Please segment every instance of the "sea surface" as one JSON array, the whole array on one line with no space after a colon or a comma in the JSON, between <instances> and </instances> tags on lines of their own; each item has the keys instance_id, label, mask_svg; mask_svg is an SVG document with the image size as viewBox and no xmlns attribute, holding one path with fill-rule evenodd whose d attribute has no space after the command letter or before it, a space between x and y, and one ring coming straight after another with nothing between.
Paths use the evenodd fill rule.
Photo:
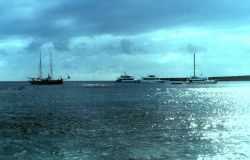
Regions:
<instances>
[{"instance_id":1,"label":"sea surface","mask_svg":"<svg viewBox=\"0 0 250 160\"><path fill-rule=\"evenodd\" d=\"M62 85L48 86L33 86L25 82L0 82L0 160L124 160L166 160L227 159L250 159L250 82L220 82L215 85L179 85L157 84L117 84L113 82L66 82Z\"/></svg>"}]
</instances>

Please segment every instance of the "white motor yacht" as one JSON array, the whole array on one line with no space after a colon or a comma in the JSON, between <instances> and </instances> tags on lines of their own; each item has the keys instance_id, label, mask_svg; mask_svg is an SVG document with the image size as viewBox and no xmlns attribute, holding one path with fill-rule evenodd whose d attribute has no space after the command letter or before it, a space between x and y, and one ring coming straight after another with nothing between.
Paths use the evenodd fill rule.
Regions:
<instances>
[{"instance_id":1,"label":"white motor yacht","mask_svg":"<svg viewBox=\"0 0 250 160\"><path fill-rule=\"evenodd\" d=\"M138 83L139 81L140 80L136 80L133 76L129 75L126 73L124 73L124 74L117 78L116 82L123 83Z\"/></svg>"},{"instance_id":2,"label":"white motor yacht","mask_svg":"<svg viewBox=\"0 0 250 160\"><path fill-rule=\"evenodd\" d=\"M145 77L142 77L141 81L140 79L140 83L163 83L166 81L162 80L154 75L149 75Z\"/></svg>"}]
</instances>

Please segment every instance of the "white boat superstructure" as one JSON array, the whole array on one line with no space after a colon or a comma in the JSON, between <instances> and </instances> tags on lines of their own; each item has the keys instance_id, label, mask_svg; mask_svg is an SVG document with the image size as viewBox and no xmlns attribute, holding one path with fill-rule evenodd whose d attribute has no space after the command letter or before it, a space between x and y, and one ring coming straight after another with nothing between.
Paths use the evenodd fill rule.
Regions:
<instances>
[{"instance_id":1,"label":"white boat superstructure","mask_svg":"<svg viewBox=\"0 0 250 160\"><path fill-rule=\"evenodd\" d=\"M129 75L126 73L124 73L124 74L117 78L116 82L123 83L138 83L139 81L140 80L136 80L133 76Z\"/></svg>"},{"instance_id":2,"label":"white boat superstructure","mask_svg":"<svg viewBox=\"0 0 250 160\"><path fill-rule=\"evenodd\" d=\"M196 76L196 68L195 53L194 56L194 66L193 70L194 74L193 76L187 79L187 83L190 84L215 84L218 82L215 80L210 80L206 77L200 77Z\"/></svg>"},{"instance_id":3,"label":"white boat superstructure","mask_svg":"<svg viewBox=\"0 0 250 160\"><path fill-rule=\"evenodd\" d=\"M154 75L149 75L145 77L142 77L141 81L140 79L140 83L163 83L166 81L162 80Z\"/></svg>"}]
</instances>

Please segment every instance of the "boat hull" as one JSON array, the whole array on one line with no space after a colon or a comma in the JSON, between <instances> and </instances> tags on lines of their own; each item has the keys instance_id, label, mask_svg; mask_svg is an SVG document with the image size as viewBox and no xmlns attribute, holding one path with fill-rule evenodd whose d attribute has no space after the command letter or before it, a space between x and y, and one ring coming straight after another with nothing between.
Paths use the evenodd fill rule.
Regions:
<instances>
[{"instance_id":1,"label":"boat hull","mask_svg":"<svg viewBox=\"0 0 250 160\"><path fill-rule=\"evenodd\" d=\"M189 84L216 84L217 82L218 81L210 80L208 81L200 81L186 82Z\"/></svg>"},{"instance_id":2,"label":"boat hull","mask_svg":"<svg viewBox=\"0 0 250 160\"><path fill-rule=\"evenodd\" d=\"M58 85L63 84L63 80L61 79L57 79L59 80L30 80L29 82L33 85Z\"/></svg>"},{"instance_id":3,"label":"boat hull","mask_svg":"<svg viewBox=\"0 0 250 160\"><path fill-rule=\"evenodd\" d=\"M139 81L137 80L122 80L120 79L115 82L122 83L139 83Z\"/></svg>"}]
</instances>

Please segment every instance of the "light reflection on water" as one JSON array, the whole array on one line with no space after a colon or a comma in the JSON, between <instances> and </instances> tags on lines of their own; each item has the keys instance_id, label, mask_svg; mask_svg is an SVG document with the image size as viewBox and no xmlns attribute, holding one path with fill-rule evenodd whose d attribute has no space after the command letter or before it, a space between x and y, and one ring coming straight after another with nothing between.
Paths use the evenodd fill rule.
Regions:
<instances>
[{"instance_id":1,"label":"light reflection on water","mask_svg":"<svg viewBox=\"0 0 250 160\"><path fill-rule=\"evenodd\" d=\"M0 84L0 159L45 159L249 159L250 125L248 121L250 117L250 83L220 83L216 85L200 86L185 86L181 85L171 86L160 84L151 85L129 84L119 85L108 82L91 83L71 82L61 86L30 86L26 84ZM25 87L20 89L20 85Z\"/></svg>"},{"instance_id":2,"label":"light reflection on water","mask_svg":"<svg viewBox=\"0 0 250 160\"><path fill-rule=\"evenodd\" d=\"M216 159L249 159L250 153L248 149L249 148L250 136L249 114L250 100L250 88L249 83L244 83L241 85L236 82L236 85L223 87L224 88L204 88L192 89L198 95L199 99L203 99L208 96L209 100L208 104L218 107L212 111L213 115L208 118L202 131L203 133L203 138L209 140L214 146L218 146L217 152L214 156L204 155L199 155L199 159L207 159L211 158Z\"/></svg>"}]
</instances>

